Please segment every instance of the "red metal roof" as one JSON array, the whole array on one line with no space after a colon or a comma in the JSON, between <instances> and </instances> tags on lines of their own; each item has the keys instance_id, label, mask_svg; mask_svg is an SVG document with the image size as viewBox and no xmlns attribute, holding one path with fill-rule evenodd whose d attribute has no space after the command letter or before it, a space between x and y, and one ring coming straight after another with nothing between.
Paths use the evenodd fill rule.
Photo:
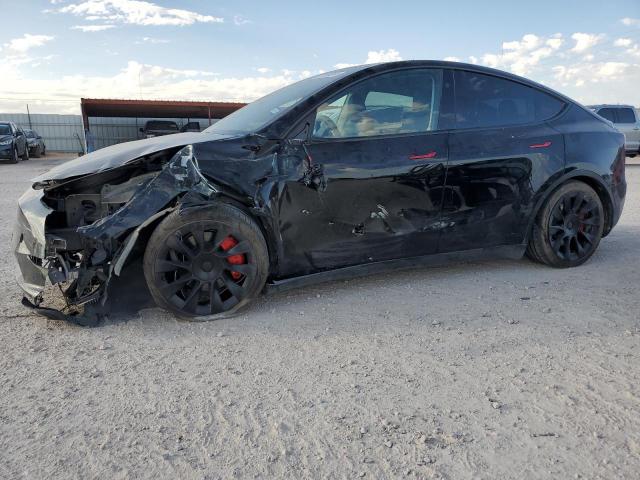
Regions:
<instances>
[{"instance_id":1,"label":"red metal roof","mask_svg":"<svg viewBox=\"0 0 640 480\"><path fill-rule=\"evenodd\" d=\"M227 102L182 101L162 100L99 99L81 98L81 109L84 117L130 117L153 118L221 118L243 107L246 103Z\"/></svg>"}]
</instances>

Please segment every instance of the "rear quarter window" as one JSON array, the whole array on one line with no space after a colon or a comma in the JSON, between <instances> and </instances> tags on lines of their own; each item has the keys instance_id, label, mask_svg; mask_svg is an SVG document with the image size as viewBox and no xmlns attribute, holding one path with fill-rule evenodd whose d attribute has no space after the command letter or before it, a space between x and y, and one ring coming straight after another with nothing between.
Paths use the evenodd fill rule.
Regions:
<instances>
[{"instance_id":1,"label":"rear quarter window","mask_svg":"<svg viewBox=\"0 0 640 480\"><path fill-rule=\"evenodd\" d=\"M455 71L456 128L475 128L505 126L532 123L546 120L558 114L564 106L563 102L548 94L534 88L505 79L475 72L463 71Z\"/></svg>"},{"instance_id":2,"label":"rear quarter window","mask_svg":"<svg viewBox=\"0 0 640 480\"><path fill-rule=\"evenodd\" d=\"M619 108L617 114L618 112L618 118L616 123L634 123L636 122L636 118L634 112L631 108Z\"/></svg>"}]
</instances>

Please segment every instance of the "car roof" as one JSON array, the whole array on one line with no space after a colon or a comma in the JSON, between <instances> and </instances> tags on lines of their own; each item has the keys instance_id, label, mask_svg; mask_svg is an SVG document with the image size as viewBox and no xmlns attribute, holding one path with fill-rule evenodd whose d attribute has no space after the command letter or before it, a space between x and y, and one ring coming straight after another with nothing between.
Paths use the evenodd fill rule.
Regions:
<instances>
[{"instance_id":1,"label":"car roof","mask_svg":"<svg viewBox=\"0 0 640 480\"><path fill-rule=\"evenodd\" d=\"M399 61L360 65L360 68L354 68L354 73L369 70L389 70L406 67L421 67L444 68L474 71L508 79L547 91L553 94L564 98L574 103L575 101L556 91L544 85L524 77L513 74L509 72L479 65L467 63L441 60L408 60L404 61Z\"/></svg>"}]
</instances>

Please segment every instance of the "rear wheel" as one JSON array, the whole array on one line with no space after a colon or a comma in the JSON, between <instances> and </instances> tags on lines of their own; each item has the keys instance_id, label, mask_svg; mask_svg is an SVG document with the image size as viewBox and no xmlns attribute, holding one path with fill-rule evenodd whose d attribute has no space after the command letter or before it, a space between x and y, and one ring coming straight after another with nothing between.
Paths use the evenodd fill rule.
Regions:
<instances>
[{"instance_id":1,"label":"rear wheel","mask_svg":"<svg viewBox=\"0 0 640 480\"><path fill-rule=\"evenodd\" d=\"M602 203L596 192L583 182L575 181L570 181L554 192L537 216L527 250L527 255L534 260L555 267L564 268L577 266L588 260L595 251L601 239L604 226L604 211Z\"/></svg>"},{"instance_id":2,"label":"rear wheel","mask_svg":"<svg viewBox=\"0 0 640 480\"><path fill-rule=\"evenodd\" d=\"M211 208L172 213L160 223L149 239L144 258L144 274L151 293L157 304L181 317L199 320L206 320L231 316L261 292L266 281L269 265L267 247L259 227L242 211L228 204L220 204Z\"/></svg>"}]
</instances>

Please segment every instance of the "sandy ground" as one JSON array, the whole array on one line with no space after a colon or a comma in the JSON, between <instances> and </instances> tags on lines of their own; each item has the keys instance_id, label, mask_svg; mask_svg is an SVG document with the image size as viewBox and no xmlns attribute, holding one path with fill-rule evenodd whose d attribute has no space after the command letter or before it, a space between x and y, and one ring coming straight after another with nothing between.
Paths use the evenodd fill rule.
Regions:
<instances>
[{"instance_id":1,"label":"sandy ground","mask_svg":"<svg viewBox=\"0 0 640 480\"><path fill-rule=\"evenodd\" d=\"M157 309L149 309L91 330L33 316L19 305L20 294L12 279L16 267L7 246L0 259L2 298L0 305L0 478L150 478L212 479L225 478L293 478L600 479L639 478L640 463L640 165L627 169L629 189L624 217L590 262L574 270L554 270L526 261L493 261L403 272L317 286L259 300L239 318L207 323L184 323ZM34 159L25 163L0 165L0 241L9 246L16 199L28 185L28 179L60 160Z\"/></svg>"}]
</instances>

